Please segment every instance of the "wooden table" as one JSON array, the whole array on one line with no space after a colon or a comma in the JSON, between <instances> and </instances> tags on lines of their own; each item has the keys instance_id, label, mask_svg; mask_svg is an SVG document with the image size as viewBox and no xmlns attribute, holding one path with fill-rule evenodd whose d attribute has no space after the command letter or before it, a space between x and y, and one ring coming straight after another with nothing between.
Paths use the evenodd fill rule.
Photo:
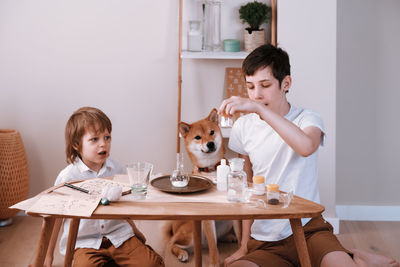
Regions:
<instances>
[{"instance_id":1,"label":"wooden table","mask_svg":"<svg viewBox=\"0 0 400 267\"><path fill-rule=\"evenodd\" d=\"M295 242L301 265L302 266L311 266L303 229L301 222L301 218L309 218L319 216L324 210L324 206L296 196L295 195L289 207L285 208L269 205L267 209L258 207L253 204L231 203L193 203L147 202L120 201L114 202L108 206L99 205L90 218L91 219L120 219L143 220L189 220L193 221L195 230L194 237L194 254L195 266L202 266L201 243L201 220L234 220L257 219L289 219L292 229ZM56 218L71 218L71 221L64 266L71 266L80 219L88 217L67 216L55 214L41 214L28 212L29 215L43 218L43 223L41 231L40 239L35 259L34 266L42 266L44 261L49 242ZM43 192L51 192L51 188Z\"/></svg>"}]
</instances>

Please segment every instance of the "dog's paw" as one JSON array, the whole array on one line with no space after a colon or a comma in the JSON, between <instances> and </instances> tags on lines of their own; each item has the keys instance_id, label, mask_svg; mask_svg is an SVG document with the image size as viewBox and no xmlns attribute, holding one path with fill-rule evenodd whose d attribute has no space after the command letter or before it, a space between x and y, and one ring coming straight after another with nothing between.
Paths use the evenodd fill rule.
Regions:
<instances>
[{"instance_id":1,"label":"dog's paw","mask_svg":"<svg viewBox=\"0 0 400 267\"><path fill-rule=\"evenodd\" d=\"M211 267L220 267L220 264L216 263L212 263L210 262L208 266Z\"/></svg>"},{"instance_id":2,"label":"dog's paw","mask_svg":"<svg viewBox=\"0 0 400 267\"><path fill-rule=\"evenodd\" d=\"M180 261L183 262L187 262L189 258L188 252L184 250L182 250L177 256Z\"/></svg>"}]
</instances>

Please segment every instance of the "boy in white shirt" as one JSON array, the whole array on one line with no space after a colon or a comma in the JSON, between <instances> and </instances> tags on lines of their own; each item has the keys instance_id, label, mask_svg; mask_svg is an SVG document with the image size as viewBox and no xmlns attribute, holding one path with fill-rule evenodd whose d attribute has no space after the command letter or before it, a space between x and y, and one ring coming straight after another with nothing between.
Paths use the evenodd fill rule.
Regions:
<instances>
[{"instance_id":1,"label":"boy in white shirt","mask_svg":"<svg viewBox=\"0 0 400 267\"><path fill-rule=\"evenodd\" d=\"M225 116L232 116L236 113L243 112L248 114L241 117L236 121L232 129L228 147L245 159L245 169L249 182L254 175L265 175L265 183L278 184L280 189L284 191L293 190L296 195L315 202L320 202L317 181L317 153L319 146L323 144L325 134L321 117L314 111L295 107L288 102L286 97L291 85L290 66L288 53L279 48L268 44L255 49L244 61L242 67L247 87L249 98L232 97L223 101L219 109L219 114ZM234 266L296 266L300 264L293 238L289 220L248 220L243 222L241 246L236 252L225 260L225 265ZM333 227L320 216L315 218L302 220L312 266L369 266L371 259L378 260L379 264L374 266L399 266L397 262L382 256L369 254L356 250L351 252L342 247L333 232Z\"/></svg>"},{"instance_id":2,"label":"boy in white shirt","mask_svg":"<svg viewBox=\"0 0 400 267\"><path fill-rule=\"evenodd\" d=\"M112 263L123 266L164 266L163 259L149 246L145 245L145 238L131 220L97 220L81 219L76 242L73 262L74 266L101 266ZM109 158L111 145L111 136L112 124L108 117L99 109L90 107L83 107L74 112L68 121L65 130L67 163L71 163L66 168L62 170L55 181L55 185L72 181L100 177L108 177L126 172L120 163ZM52 264L55 245L62 222L61 218L57 219L54 228L45 261L45 266L51 266ZM66 219L64 223L64 230L60 242L60 253L65 255L68 237L70 220Z\"/></svg>"}]
</instances>

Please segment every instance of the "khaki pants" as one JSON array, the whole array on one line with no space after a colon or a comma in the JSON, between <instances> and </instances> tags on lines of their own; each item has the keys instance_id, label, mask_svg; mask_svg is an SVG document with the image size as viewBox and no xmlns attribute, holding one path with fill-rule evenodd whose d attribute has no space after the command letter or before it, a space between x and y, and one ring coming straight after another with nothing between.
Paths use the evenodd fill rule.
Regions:
<instances>
[{"instance_id":1,"label":"khaki pants","mask_svg":"<svg viewBox=\"0 0 400 267\"><path fill-rule=\"evenodd\" d=\"M107 238L103 238L103 240L100 249L84 248L75 249L74 256L73 266L78 267L102 266L109 265L113 262L119 266L134 266L141 267L146 266L153 267L164 266L164 262L160 255L157 254L151 247L146 245L135 236L133 236L116 249Z\"/></svg>"},{"instance_id":2,"label":"khaki pants","mask_svg":"<svg viewBox=\"0 0 400 267\"><path fill-rule=\"evenodd\" d=\"M270 242L266 242L250 239L248 243L248 254L239 259L246 260L253 262L262 267L270 266L277 267L300 266L300 264L293 236L293 234L287 238L279 241ZM312 218L303 228L312 266L315 267L320 266L323 257L328 253L334 251L343 251L347 253L352 257L352 253L344 248L333 233L333 227L320 216Z\"/></svg>"}]
</instances>

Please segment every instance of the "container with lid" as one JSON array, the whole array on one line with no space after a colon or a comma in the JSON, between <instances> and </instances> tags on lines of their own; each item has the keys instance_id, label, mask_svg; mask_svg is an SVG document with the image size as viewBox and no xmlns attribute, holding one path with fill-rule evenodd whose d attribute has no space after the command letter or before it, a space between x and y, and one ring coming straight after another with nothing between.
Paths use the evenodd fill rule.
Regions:
<instances>
[{"instance_id":1,"label":"container with lid","mask_svg":"<svg viewBox=\"0 0 400 267\"><path fill-rule=\"evenodd\" d=\"M279 204L279 185L277 184L268 184L267 187L267 203L271 205L275 205Z\"/></svg>"},{"instance_id":2,"label":"container with lid","mask_svg":"<svg viewBox=\"0 0 400 267\"><path fill-rule=\"evenodd\" d=\"M265 193L265 187L264 180L264 176L258 175L254 176L253 177L253 186L254 190L253 193L257 195L264 195Z\"/></svg>"},{"instance_id":3,"label":"container with lid","mask_svg":"<svg viewBox=\"0 0 400 267\"><path fill-rule=\"evenodd\" d=\"M230 170L229 174L228 175L228 188L227 197L228 201L237 202L243 202L244 200L244 196L245 190L243 189L247 188L247 178L246 174L243 170L244 163L244 159L240 158L234 158L229 160Z\"/></svg>"}]
</instances>

